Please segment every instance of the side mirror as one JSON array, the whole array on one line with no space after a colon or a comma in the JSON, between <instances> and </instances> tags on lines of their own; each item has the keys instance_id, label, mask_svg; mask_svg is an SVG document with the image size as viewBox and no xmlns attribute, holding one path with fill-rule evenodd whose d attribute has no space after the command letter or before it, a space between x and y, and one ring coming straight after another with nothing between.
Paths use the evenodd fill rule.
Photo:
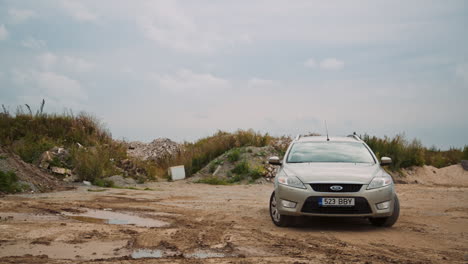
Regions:
<instances>
[{"instance_id":1,"label":"side mirror","mask_svg":"<svg viewBox=\"0 0 468 264\"><path fill-rule=\"evenodd\" d=\"M268 160L269 164L274 165L281 165L282 163L280 159L278 158L280 157L274 156L270 157Z\"/></svg>"},{"instance_id":2,"label":"side mirror","mask_svg":"<svg viewBox=\"0 0 468 264\"><path fill-rule=\"evenodd\" d=\"M392 163L392 159L388 157L382 157L381 160L381 165L383 166L388 165Z\"/></svg>"}]
</instances>

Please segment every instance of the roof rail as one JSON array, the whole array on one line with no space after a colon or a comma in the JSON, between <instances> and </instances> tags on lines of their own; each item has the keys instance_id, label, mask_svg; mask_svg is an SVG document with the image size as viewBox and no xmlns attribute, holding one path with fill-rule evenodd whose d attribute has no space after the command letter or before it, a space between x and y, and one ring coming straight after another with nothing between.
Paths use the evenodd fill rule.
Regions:
<instances>
[{"instance_id":1,"label":"roof rail","mask_svg":"<svg viewBox=\"0 0 468 264\"><path fill-rule=\"evenodd\" d=\"M362 141L356 133L355 131L353 134L347 136L347 137L351 137L359 141Z\"/></svg>"},{"instance_id":2,"label":"roof rail","mask_svg":"<svg viewBox=\"0 0 468 264\"><path fill-rule=\"evenodd\" d=\"M301 138L303 136L300 134L298 134L295 138L294 140L297 140Z\"/></svg>"}]
</instances>

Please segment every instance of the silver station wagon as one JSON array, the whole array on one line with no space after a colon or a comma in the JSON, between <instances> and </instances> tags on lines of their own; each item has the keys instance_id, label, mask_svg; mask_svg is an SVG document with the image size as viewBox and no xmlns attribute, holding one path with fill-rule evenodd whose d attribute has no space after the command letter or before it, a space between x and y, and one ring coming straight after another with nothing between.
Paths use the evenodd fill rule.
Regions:
<instances>
[{"instance_id":1,"label":"silver station wagon","mask_svg":"<svg viewBox=\"0 0 468 264\"><path fill-rule=\"evenodd\" d=\"M354 134L347 137L298 136L290 145L282 161L277 157L269 157L269 163L280 167L275 178L275 188L270 199L270 215L274 224L283 227L290 225L295 216L367 217L374 226L390 227L396 222L399 216L399 202L394 187L392 177L381 167L391 163L391 159L387 157L382 157L380 162L367 144Z\"/></svg>"}]
</instances>

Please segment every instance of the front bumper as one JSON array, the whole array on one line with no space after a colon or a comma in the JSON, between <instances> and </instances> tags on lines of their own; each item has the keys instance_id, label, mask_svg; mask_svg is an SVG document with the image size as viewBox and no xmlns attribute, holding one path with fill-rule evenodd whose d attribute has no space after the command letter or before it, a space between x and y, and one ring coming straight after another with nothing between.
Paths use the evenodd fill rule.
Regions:
<instances>
[{"instance_id":1,"label":"front bumper","mask_svg":"<svg viewBox=\"0 0 468 264\"><path fill-rule=\"evenodd\" d=\"M276 184L275 193L279 213L285 215L294 215L325 216L348 217L352 216L365 217L386 217L392 215L394 205L395 193L393 184L385 187L370 190L366 190L368 185L363 185L358 192L318 192L313 190L310 184L305 184L306 189L295 188L280 184ZM355 198L356 204L354 208L325 208L317 206L317 200L322 197L344 197ZM386 209L381 210L375 205L386 201L390 201L390 206ZM294 208L284 207L281 201L284 200L297 203Z\"/></svg>"}]
</instances>

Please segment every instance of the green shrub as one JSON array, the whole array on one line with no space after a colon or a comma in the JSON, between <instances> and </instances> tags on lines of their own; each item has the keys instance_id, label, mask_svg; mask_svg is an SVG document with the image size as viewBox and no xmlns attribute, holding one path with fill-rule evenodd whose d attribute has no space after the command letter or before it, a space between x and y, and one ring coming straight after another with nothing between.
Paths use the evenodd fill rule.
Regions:
<instances>
[{"instance_id":1,"label":"green shrub","mask_svg":"<svg viewBox=\"0 0 468 264\"><path fill-rule=\"evenodd\" d=\"M47 138L43 138L35 139L31 137L28 137L23 139L16 142L13 146L13 151L20 156L22 160L29 163L33 163L38 161L42 153L52 148L56 144L52 140Z\"/></svg>"},{"instance_id":2,"label":"green shrub","mask_svg":"<svg viewBox=\"0 0 468 264\"><path fill-rule=\"evenodd\" d=\"M239 160L240 158L240 153L241 155L239 148L238 150L237 148L232 150L228 153L227 157L228 161L233 162L235 162Z\"/></svg>"},{"instance_id":3,"label":"green shrub","mask_svg":"<svg viewBox=\"0 0 468 264\"><path fill-rule=\"evenodd\" d=\"M209 167L209 171L210 173L214 173L217 167L217 166L214 162L212 163L211 163Z\"/></svg>"},{"instance_id":4,"label":"green shrub","mask_svg":"<svg viewBox=\"0 0 468 264\"><path fill-rule=\"evenodd\" d=\"M72 159L72 163L80 180L85 180L93 182L97 179L111 176L119 173L113 161L123 159L126 155L125 147L121 145L116 144L114 145L104 145L89 149L81 148L74 148L71 153Z\"/></svg>"},{"instance_id":5,"label":"green shrub","mask_svg":"<svg viewBox=\"0 0 468 264\"><path fill-rule=\"evenodd\" d=\"M7 193L11 193L22 192L25 188L27 186L22 186L18 181L17 175L13 172L11 171L3 172L5 171L0 171L0 192Z\"/></svg>"},{"instance_id":6,"label":"green shrub","mask_svg":"<svg viewBox=\"0 0 468 264\"><path fill-rule=\"evenodd\" d=\"M252 179L252 180L256 180L264 176L266 172L265 168L262 166L258 166L254 168L250 171L250 175Z\"/></svg>"},{"instance_id":7,"label":"green shrub","mask_svg":"<svg viewBox=\"0 0 468 264\"><path fill-rule=\"evenodd\" d=\"M244 161L238 163L231 171L233 173L240 175L245 175L249 174L250 170L248 162L244 160Z\"/></svg>"}]
</instances>

